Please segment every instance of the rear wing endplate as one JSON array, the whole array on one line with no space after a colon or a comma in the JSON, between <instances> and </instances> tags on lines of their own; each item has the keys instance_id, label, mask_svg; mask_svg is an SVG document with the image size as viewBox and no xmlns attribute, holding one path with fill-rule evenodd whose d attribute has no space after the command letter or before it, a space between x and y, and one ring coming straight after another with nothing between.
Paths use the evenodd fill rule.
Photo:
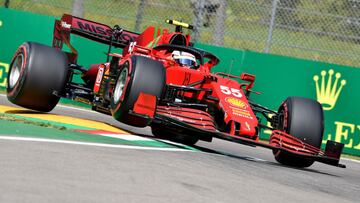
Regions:
<instances>
[{"instance_id":1,"label":"rear wing endplate","mask_svg":"<svg viewBox=\"0 0 360 203\"><path fill-rule=\"evenodd\" d=\"M139 34L130 31L122 30L122 32L115 36L113 34L114 29L107 25L92 21L73 16L72 15L64 14L61 19L55 21L52 46L58 49L62 49L64 43L69 47L72 53L71 56L70 61L75 62L77 57L77 52L75 48L70 44L70 35L75 34L89 39L103 44L111 45L118 48L123 48L127 46L132 42L136 40Z\"/></svg>"}]
</instances>

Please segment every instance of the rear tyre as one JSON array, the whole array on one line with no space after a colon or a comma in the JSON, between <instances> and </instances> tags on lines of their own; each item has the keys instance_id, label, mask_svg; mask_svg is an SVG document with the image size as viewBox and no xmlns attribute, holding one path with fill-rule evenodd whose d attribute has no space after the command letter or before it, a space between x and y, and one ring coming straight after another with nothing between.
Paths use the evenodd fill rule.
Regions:
<instances>
[{"instance_id":1,"label":"rear tyre","mask_svg":"<svg viewBox=\"0 0 360 203\"><path fill-rule=\"evenodd\" d=\"M8 100L15 104L26 108L43 112L50 112L56 105L61 97L56 96L63 92L68 76L68 60L66 54L54 48L36 43L32 42L26 42L18 48L10 65L9 73L7 79L7 94Z\"/></svg>"},{"instance_id":2,"label":"rear tyre","mask_svg":"<svg viewBox=\"0 0 360 203\"><path fill-rule=\"evenodd\" d=\"M162 126L154 125L152 127L151 125L152 134L156 137L162 139L167 139L171 141L187 145L195 145L199 140L200 139L196 137L186 133L187 132L179 133L174 133L174 130L172 130L164 129Z\"/></svg>"},{"instance_id":3,"label":"rear tyre","mask_svg":"<svg viewBox=\"0 0 360 203\"><path fill-rule=\"evenodd\" d=\"M148 123L145 119L134 116L128 113L133 109L135 103L138 97L141 92L153 95L160 99L162 93L165 86L165 69L161 63L152 59L141 56L133 56L123 64L120 69L111 99L111 111L114 118L119 121L123 123L137 127L145 127Z\"/></svg>"},{"instance_id":4,"label":"rear tyre","mask_svg":"<svg viewBox=\"0 0 360 203\"><path fill-rule=\"evenodd\" d=\"M278 112L280 116L280 124L279 129L297 138L306 143L318 148L320 148L322 142L324 127L324 119L322 106L316 101L310 99L297 97L288 97L283 103L280 107ZM312 165L315 161L293 155L282 151L274 150L275 159L280 163L286 165L296 167L308 167Z\"/></svg>"}]
</instances>

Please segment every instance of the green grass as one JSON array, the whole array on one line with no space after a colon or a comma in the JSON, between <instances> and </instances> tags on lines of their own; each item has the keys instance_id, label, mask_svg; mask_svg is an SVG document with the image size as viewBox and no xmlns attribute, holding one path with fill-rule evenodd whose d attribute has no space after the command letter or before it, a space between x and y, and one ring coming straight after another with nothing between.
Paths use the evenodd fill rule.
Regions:
<instances>
[{"instance_id":1,"label":"green grass","mask_svg":"<svg viewBox=\"0 0 360 203\"><path fill-rule=\"evenodd\" d=\"M48 128L51 128L64 131L69 129L63 126L59 126L44 122L37 122L16 117L8 115L9 114L0 114L0 120L3 120L15 122L20 122L26 124Z\"/></svg>"}]
</instances>

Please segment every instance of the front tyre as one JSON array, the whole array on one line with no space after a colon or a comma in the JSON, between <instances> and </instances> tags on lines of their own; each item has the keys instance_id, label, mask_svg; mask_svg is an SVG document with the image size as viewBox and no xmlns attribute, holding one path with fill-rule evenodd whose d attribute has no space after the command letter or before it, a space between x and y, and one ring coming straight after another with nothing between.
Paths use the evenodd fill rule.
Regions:
<instances>
[{"instance_id":1,"label":"front tyre","mask_svg":"<svg viewBox=\"0 0 360 203\"><path fill-rule=\"evenodd\" d=\"M47 46L32 42L26 42L20 46L16 52L10 65L10 68L7 80L7 94L8 100L15 104L26 108L43 112L50 112L56 105L61 97L57 97L64 89L68 75L68 60L66 54L52 47Z\"/></svg>"},{"instance_id":2,"label":"front tyre","mask_svg":"<svg viewBox=\"0 0 360 203\"><path fill-rule=\"evenodd\" d=\"M324 127L324 118L323 111L322 107L317 101L305 98L297 97L288 97L283 103L280 107L278 112L280 117L280 124L278 128L283 131L297 138L306 143L318 148L320 148L322 142ZM283 151L274 150L275 159L280 163L286 165L296 167L307 167L311 166L315 161L290 154Z\"/></svg>"},{"instance_id":3,"label":"front tyre","mask_svg":"<svg viewBox=\"0 0 360 203\"><path fill-rule=\"evenodd\" d=\"M131 56L121 67L116 81L113 93L111 99L111 111L114 118L119 121L126 124L138 127L144 127L147 125L147 121L141 118L134 116L129 113L133 108L136 101L138 97L141 92L153 95L159 98L161 97L163 90L165 86L165 69L163 65L159 62L152 59L141 56Z\"/></svg>"}]
</instances>

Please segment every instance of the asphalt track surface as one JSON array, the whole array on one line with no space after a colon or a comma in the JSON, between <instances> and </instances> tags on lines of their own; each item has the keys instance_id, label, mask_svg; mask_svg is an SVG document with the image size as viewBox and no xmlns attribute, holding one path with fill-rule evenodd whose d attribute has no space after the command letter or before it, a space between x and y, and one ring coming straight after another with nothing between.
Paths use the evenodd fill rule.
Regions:
<instances>
[{"instance_id":1,"label":"asphalt track surface","mask_svg":"<svg viewBox=\"0 0 360 203\"><path fill-rule=\"evenodd\" d=\"M317 163L307 169L299 169L283 166L274 161L271 151L266 149L249 147L216 139L211 143L201 142L197 145L205 152L181 151L177 152L169 151L157 151L137 149L116 148L70 144L0 139L0 202L288 202L360 202L360 163L356 161L342 160L341 162L347 165L346 169L338 168ZM137 134L151 135L150 130L133 128L114 121L112 117L89 111L59 106L52 113L65 115L105 122ZM4 96L0 96L0 105L10 105Z\"/></svg>"}]
</instances>

